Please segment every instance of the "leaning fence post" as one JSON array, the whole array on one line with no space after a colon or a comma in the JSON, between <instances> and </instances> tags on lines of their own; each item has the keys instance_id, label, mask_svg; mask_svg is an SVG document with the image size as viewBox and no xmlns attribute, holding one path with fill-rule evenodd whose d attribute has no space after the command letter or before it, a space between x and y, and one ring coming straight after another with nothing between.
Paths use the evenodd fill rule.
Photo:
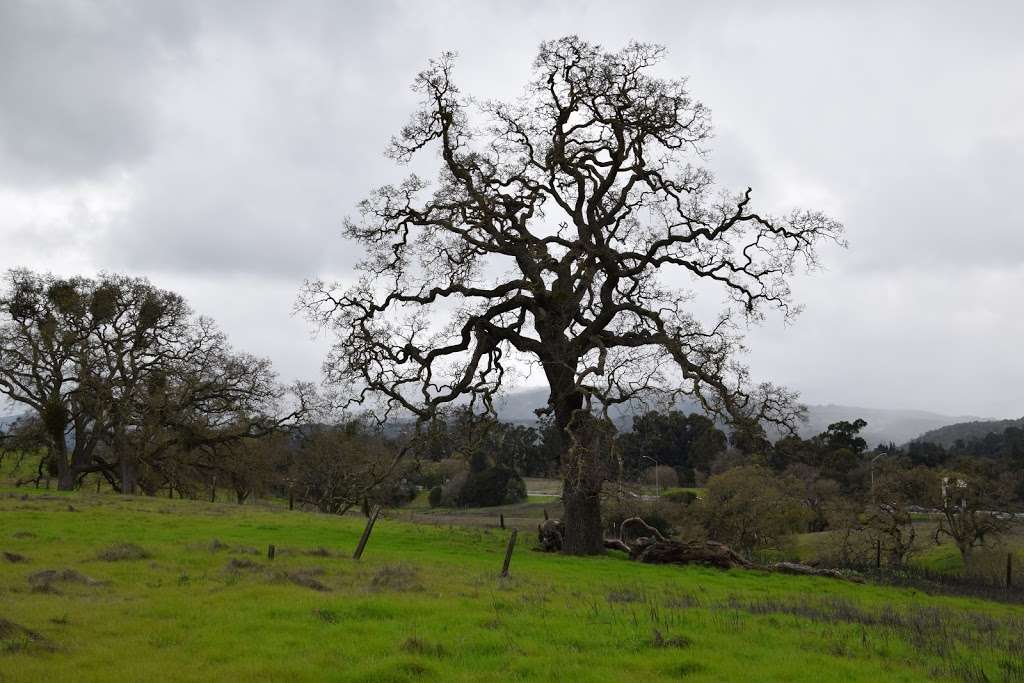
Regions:
<instances>
[{"instance_id":1,"label":"leaning fence post","mask_svg":"<svg viewBox=\"0 0 1024 683\"><path fill-rule=\"evenodd\" d=\"M547 520L549 519L548 513L545 507L543 510L544 519Z\"/></svg>"},{"instance_id":2,"label":"leaning fence post","mask_svg":"<svg viewBox=\"0 0 1024 683\"><path fill-rule=\"evenodd\" d=\"M1007 588L1012 588L1012 560L1013 556L1012 553L1008 553L1006 560L1006 584Z\"/></svg>"},{"instance_id":3,"label":"leaning fence post","mask_svg":"<svg viewBox=\"0 0 1024 683\"><path fill-rule=\"evenodd\" d=\"M353 559L358 560L360 559L372 530L380 512L380 506L377 506L374 510L372 515L368 519L362 535L355 551L353 555Z\"/></svg>"},{"instance_id":4,"label":"leaning fence post","mask_svg":"<svg viewBox=\"0 0 1024 683\"><path fill-rule=\"evenodd\" d=\"M513 529L508 542L504 559L501 575L501 577L509 577L509 567L513 552L516 542L518 530L517 529Z\"/></svg>"},{"instance_id":5,"label":"leaning fence post","mask_svg":"<svg viewBox=\"0 0 1024 683\"><path fill-rule=\"evenodd\" d=\"M505 523L504 516L503 514L499 514L499 524L501 529L505 529Z\"/></svg>"}]
</instances>

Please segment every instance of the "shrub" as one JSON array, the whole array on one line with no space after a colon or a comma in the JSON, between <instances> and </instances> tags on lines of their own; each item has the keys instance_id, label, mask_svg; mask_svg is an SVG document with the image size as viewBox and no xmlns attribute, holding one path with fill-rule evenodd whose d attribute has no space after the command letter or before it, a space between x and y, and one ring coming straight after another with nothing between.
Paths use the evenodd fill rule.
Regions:
<instances>
[{"instance_id":1,"label":"shrub","mask_svg":"<svg viewBox=\"0 0 1024 683\"><path fill-rule=\"evenodd\" d=\"M799 531L806 527L808 513L797 497L791 493L796 487L792 480L778 477L769 469L758 466L744 466L729 470L708 480L705 494L700 506L705 526L711 539L729 544L736 550L748 555L754 550L771 547L778 548L782 537Z\"/></svg>"},{"instance_id":2,"label":"shrub","mask_svg":"<svg viewBox=\"0 0 1024 683\"><path fill-rule=\"evenodd\" d=\"M652 487L657 484L664 488L678 487L680 482L676 470L671 467L663 465L646 468L642 473L640 478L641 482Z\"/></svg>"},{"instance_id":3,"label":"shrub","mask_svg":"<svg viewBox=\"0 0 1024 683\"><path fill-rule=\"evenodd\" d=\"M440 501L440 505L444 507L456 507L460 505L460 501L461 493L469 476L468 468L454 474L442 487L442 492Z\"/></svg>"},{"instance_id":4,"label":"shrub","mask_svg":"<svg viewBox=\"0 0 1024 683\"><path fill-rule=\"evenodd\" d=\"M483 507L494 506L519 502L526 499L525 483L514 470L503 467L491 467L475 472L471 472L462 488L459 498L460 505L464 507Z\"/></svg>"},{"instance_id":5,"label":"shrub","mask_svg":"<svg viewBox=\"0 0 1024 683\"><path fill-rule=\"evenodd\" d=\"M443 490L441 485L437 485L430 489L428 500L430 507L434 508L440 505L442 500Z\"/></svg>"},{"instance_id":6,"label":"shrub","mask_svg":"<svg viewBox=\"0 0 1024 683\"><path fill-rule=\"evenodd\" d=\"M673 488L663 492L661 498L672 503L687 505L694 503L697 499L697 494L690 490L679 488Z\"/></svg>"}]
</instances>

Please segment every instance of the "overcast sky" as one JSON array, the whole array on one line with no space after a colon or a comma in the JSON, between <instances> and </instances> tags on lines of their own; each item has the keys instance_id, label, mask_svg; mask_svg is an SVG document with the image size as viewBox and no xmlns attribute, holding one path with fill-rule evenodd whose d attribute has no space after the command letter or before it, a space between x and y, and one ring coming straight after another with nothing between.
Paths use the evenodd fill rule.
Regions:
<instances>
[{"instance_id":1,"label":"overcast sky","mask_svg":"<svg viewBox=\"0 0 1024 683\"><path fill-rule=\"evenodd\" d=\"M631 39L665 44L670 49L662 73L689 76L692 93L713 111L716 134L709 164L724 186L753 188L760 208L823 208L847 224L849 249L825 249L826 271L798 280L794 291L807 308L791 327L774 320L751 332L749 362L756 374L799 390L807 402L932 410L956 415L1024 416L1024 224L1019 206L1024 187L1024 3L893 3L481 2L25 2L0 0L0 269L23 266L65 274L117 271L148 276L155 284L184 293L196 310L217 320L240 349L271 357L283 378L317 378L325 346L290 309L304 278L345 277L359 252L340 237L341 220L371 188L405 174L382 155L386 142L404 124L416 101L408 85L428 59L447 49L460 52L457 77L464 92L483 97L514 98L525 83L538 42L572 32L616 50Z\"/></svg>"}]
</instances>

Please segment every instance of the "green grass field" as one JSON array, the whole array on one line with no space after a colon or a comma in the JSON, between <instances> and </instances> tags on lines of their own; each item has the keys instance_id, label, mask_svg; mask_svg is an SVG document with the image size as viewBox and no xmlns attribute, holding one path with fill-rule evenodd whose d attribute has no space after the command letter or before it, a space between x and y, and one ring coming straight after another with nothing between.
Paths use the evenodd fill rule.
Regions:
<instances>
[{"instance_id":1,"label":"green grass field","mask_svg":"<svg viewBox=\"0 0 1024 683\"><path fill-rule=\"evenodd\" d=\"M402 681L411 680L561 680L828 681L1019 680L1024 677L1024 611L1019 607L818 578L785 576L752 571L637 565L621 557L571 558L534 553L532 527L523 526L508 580L498 577L508 531L380 519L361 562L349 558L365 522L355 515L342 518L260 507L0 488L0 553L0 607L0 681L180 680L282 680ZM134 544L148 556L135 559L119 544ZM265 558L270 543L278 548L276 560Z\"/></svg>"}]
</instances>

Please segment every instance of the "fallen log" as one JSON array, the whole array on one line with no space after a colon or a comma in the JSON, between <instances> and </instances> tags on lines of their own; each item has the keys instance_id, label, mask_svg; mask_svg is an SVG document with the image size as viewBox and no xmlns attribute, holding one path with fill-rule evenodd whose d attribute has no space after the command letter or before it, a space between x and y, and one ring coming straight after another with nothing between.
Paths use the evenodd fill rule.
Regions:
<instances>
[{"instance_id":1,"label":"fallen log","mask_svg":"<svg viewBox=\"0 0 1024 683\"><path fill-rule=\"evenodd\" d=\"M726 569L736 567L753 569L754 565L743 558L726 546L712 541L688 543L672 541L658 541L643 547L634 546L631 558L644 563L655 564L701 564Z\"/></svg>"},{"instance_id":2,"label":"fallen log","mask_svg":"<svg viewBox=\"0 0 1024 683\"><path fill-rule=\"evenodd\" d=\"M765 569L780 573L800 575L818 576L848 580L857 583L864 583L863 577L855 574L846 574L834 569L829 569L817 568L802 564L787 562L777 562L766 566Z\"/></svg>"},{"instance_id":3,"label":"fallen log","mask_svg":"<svg viewBox=\"0 0 1024 683\"><path fill-rule=\"evenodd\" d=\"M631 517L622 522L618 541L621 546L615 549L625 550L633 560L653 564L677 564L682 565L694 563L710 565L721 568L743 567L748 568L753 565L723 544L712 541L684 543L668 539L657 529L638 517Z\"/></svg>"},{"instance_id":4,"label":"fallen log","mask_svg":"<svg viewBox=\"0 0 1024 683\"><path fill-rule=\"evenodd\" d=\"M724 544L713 541L693 542L682 542L668 539L657 529L638 517L625 519L620 526L619 538L606 538L603 545L607 549L625 552L631 560L651 564L674 564L678 565L699 564L725 569L737 568L754 569L781 573L835 578L862 583L864 579L855 575L848 575L832 569L821 569L797 563L779 562L766 565L758 565L747 560ZM546 552L557 552L561 550L564 533L564 525L560 520L548 519L538 526L539 549Z\"/></svg>"}]
</instances>

